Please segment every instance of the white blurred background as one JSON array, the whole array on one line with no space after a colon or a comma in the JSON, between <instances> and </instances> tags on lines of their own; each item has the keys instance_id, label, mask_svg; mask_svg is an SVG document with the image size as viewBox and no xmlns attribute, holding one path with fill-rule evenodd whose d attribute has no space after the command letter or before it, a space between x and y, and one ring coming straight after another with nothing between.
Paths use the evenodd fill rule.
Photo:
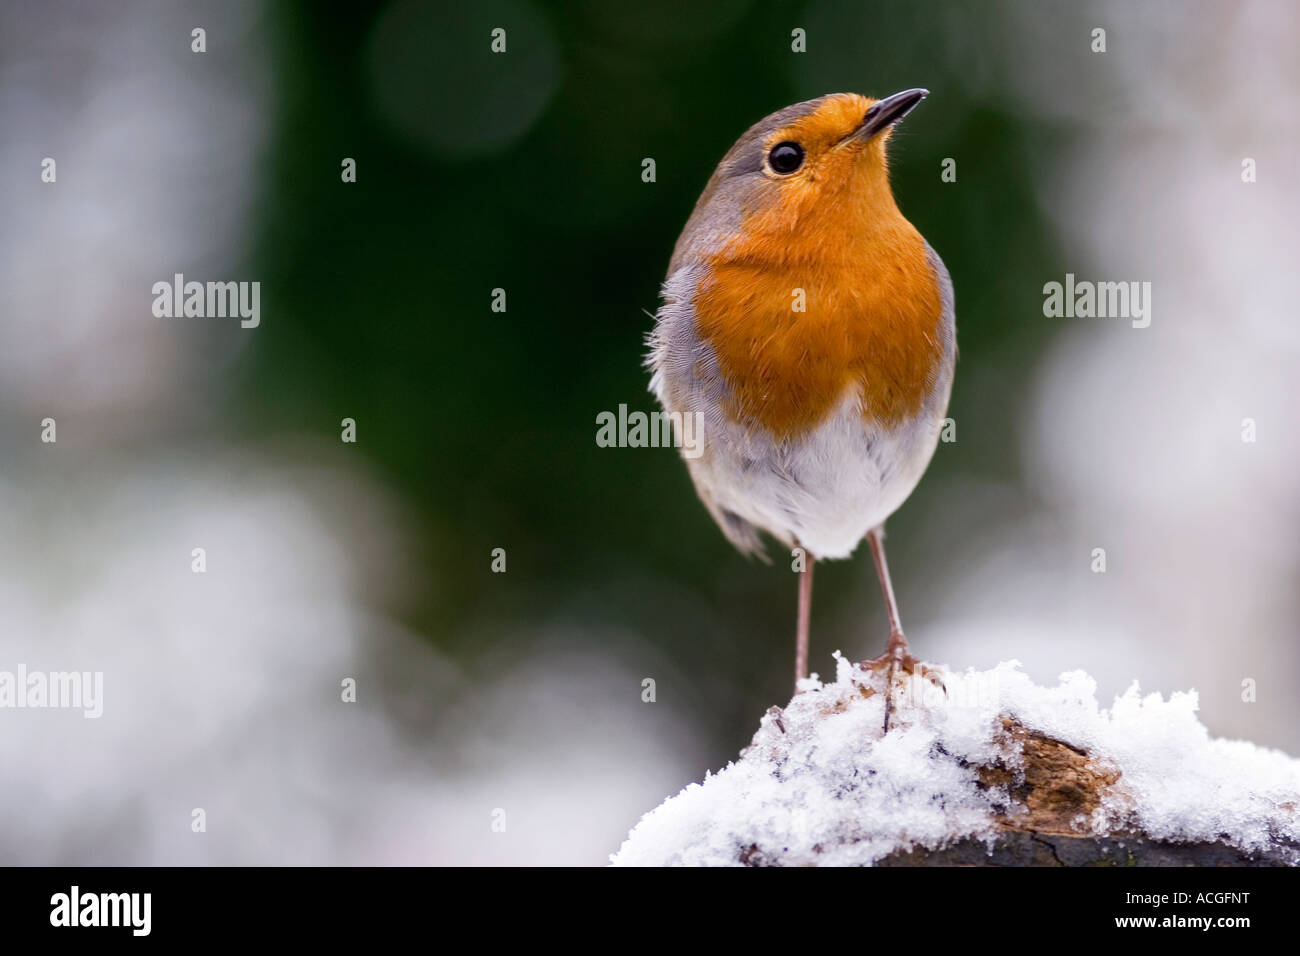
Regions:
<instances>
[{"instance_id":1,"label":"white blurred background","mask_svg":"<svg viewBox=\"0 0 1300 956\"><path fill-rule=\"evenodd\" d=\"M1211 732L1300 752L1300 535L1300 431L1292 423L1300 407L1300 338L1294 283L1300 240L1294 221L1300 194L1293 161L1300 146L1300 115L1290 102L1300 86L1300 62L1289 53L1300 33L1300 9L1260 3L1208 7L1209 16L1182 16L1179 4L1133 5L1118 2L1072 11L1017 5L1015 47L1026 59L1008 74L1017 106L1048 126L1072 126L1071 146L1041 170L1035 186L1078 279L1151 281L1152 325L1138 330L1122 319L1058 319L1065 327L1039 368L1022 370L1034 382L1033 399L1014 426L1029 436L1024 465L1032 495L1010 501L995 488L951 489L950 500L982 501L988 514L974 527L963 518L962 571L925 628L942 636L941 660L980 666L1010 646L1040 683L1077 666L1092 673L1105 700L1136 679L1147 692L1196 688ZM1082 42L1063 50L1052 40L1065 30L1082 37L1097 25L1108 27L1107 69L1091 84L1043 81L1075 74L1092 54ZM1107 573L1091 573L1091 551L1106 549ZM1258 183L1242 183L1244 158L1256 160ZM930 546L945 536L943 515L935 515ZM1256 422L1256 442L1243 442L1243 420ZM1244 680L1255 681L1256 702L1242 702Z\"/></svg>"}]
</instances>

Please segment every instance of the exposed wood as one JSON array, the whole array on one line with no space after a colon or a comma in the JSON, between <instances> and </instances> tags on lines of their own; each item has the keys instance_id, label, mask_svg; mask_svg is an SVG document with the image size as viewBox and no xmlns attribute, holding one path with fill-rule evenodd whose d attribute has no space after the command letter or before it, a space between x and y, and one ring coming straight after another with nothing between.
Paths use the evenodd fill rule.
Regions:
<instances>
[{"instance_id":1,"label":"exposed wood","mask_svg":"<svg viewBox=\"0 0 1300 956\"><path fill-rule=\"evenodd\" d=\"M1249 854L1228 845L1204 842L1177 844L1152 839L1140 833L1118 831L1100 836L1090 833L1084 824L1101 805L1103 795L1121 779L1119 770L1091 757L1084 750L1029 729L1010 718L1002 718L1006 760L974 769L983 786L1008 789L1014 804L995 819L1002 832L990 844L978 839L963 839L938 849L917 848L893 853L875 865L886 866L1286 866L1298 847L1283 841L1263 853ZM780 865L752 846L741 853L740 862L750 866Z\"/></svg>"}]
</instances>

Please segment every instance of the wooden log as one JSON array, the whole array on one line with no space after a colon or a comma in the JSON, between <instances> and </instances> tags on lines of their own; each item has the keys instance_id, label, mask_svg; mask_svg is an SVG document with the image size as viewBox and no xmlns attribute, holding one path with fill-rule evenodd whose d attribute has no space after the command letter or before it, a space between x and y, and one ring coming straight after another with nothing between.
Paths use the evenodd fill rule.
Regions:
<instances>
[{"instance_id":1,"label":"wooden log","mask_svg":"<svg viewBox=\"0 0 1300 956\"><path fill-rule=\"evenodd\" d=\"M1248 853L1223 843L1174 843L1152 839L1140 833L1120 831L1101 836L1079 834L1080 823L1100 807L1103 796L1122 776L1118 770L1092 758L1086 751L1027 728L1010 718L1002 718L1003 740L1023 755L1018 767L1001 762L974 769L985 787L1008 787L1015 804L995 819L1001 831L990 845L984 840L965 838L935 850L922 847L897 851L874 863L878 866L1122 866L1127 867L1216 866L1290 866L1298 845L1281 840L1263 852ZM748 866L775 865L754 846L742 852L739 861Z\"/></svg>"}]
</instances>

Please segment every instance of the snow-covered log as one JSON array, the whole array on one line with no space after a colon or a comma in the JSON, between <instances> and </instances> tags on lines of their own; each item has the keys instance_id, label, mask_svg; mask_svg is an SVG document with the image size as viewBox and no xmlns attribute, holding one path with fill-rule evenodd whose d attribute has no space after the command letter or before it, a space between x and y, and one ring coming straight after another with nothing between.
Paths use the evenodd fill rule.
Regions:
<instances>
[{"instance_id":1,"label":"snow-covered log","mask_svg":"<svg viewBox=\"0 0 1300 956\"><path fill-rule=\"evenodd\" d=\"M1196 716L1195 692L1142 696L1135 684L1106 710L1097 705L1095 681L1080 671L1062 675L1056 688L1037 687L1013 661L984 672L937 670L899 675L888 733L883 733L885 677L837 657L837 679L827 684L812 678L785 708L771 708L741 759L667 800L640 820L612 861L616 865L1300 865L1300 761L1247 742L1212 739Z\"/></svg>"}]
</instances>

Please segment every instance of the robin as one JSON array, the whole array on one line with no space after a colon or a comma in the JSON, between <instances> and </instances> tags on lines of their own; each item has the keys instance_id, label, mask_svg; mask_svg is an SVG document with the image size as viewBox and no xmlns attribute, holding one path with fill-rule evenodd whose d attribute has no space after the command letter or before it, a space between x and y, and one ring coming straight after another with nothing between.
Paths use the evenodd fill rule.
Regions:
<instances>
[{"instance_id":1,"label":"robin","mask_svg":"<svg viewBox=\"0 0 1300 956\"><path fill-rule=\"evenodd\" d=\"M889 185L886 146L895 125L929 94L914 88L880 99L836 93L786 107L753 125L724 156L707 184L674 248L650 344L651 389L668 413L701 413L703 448L686 461L697 493L725 535L741 552L765 559L760 531L805 554L797 601L795 684L806 677L814 561L848 558L865 537L872 553L891 626L886 653L863 666L889 670L886 723L896 674L916 669L899 617L884 552L883 523L910 496L934 454L950 396L957 350L951 281L939 256L899 210Z\"/></svg>"}]
</instances>

